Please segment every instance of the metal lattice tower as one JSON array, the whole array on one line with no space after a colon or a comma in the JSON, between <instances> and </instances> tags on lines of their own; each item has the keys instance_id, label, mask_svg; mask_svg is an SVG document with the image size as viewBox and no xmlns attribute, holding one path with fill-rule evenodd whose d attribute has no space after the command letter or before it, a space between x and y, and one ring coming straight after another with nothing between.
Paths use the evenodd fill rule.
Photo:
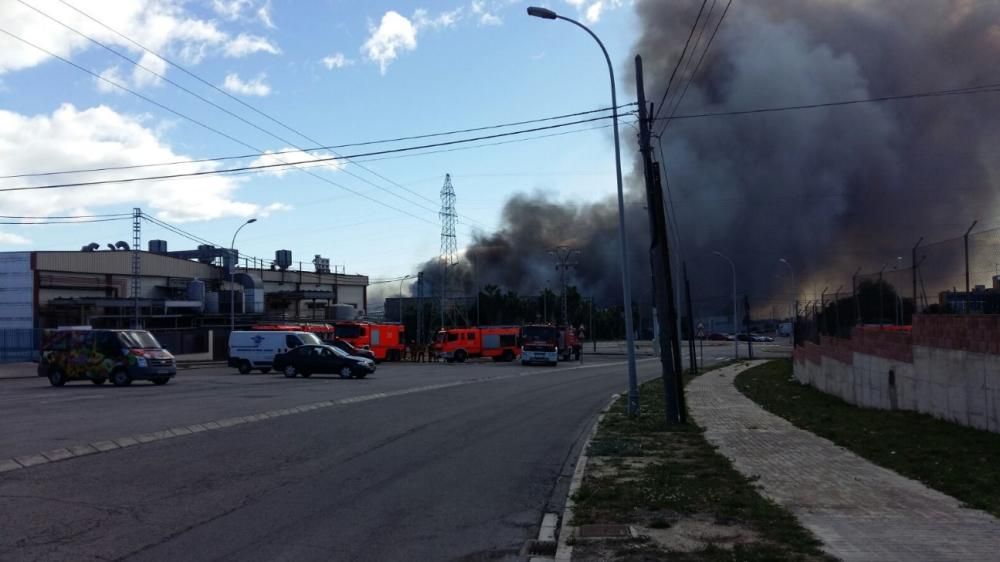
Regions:
<instances>
[{"instance_id":1,"label":"metal lattice tower","mask_svg":"<svg viewBox=\"0 0 1000 562\"><path fill-rule=\"evenodd\" d=\"M575 267L580 264L577 259L581 253L580 250L570 248L566 246L558 246L548 252L555 258L555 268L560 272L560 278L562 295L561 311L563 325L569 326L568 308L567 301L567 290L566 275L568 270Z\"/></svg>"},{"instance_id":2,"label":"metal lattice tower","mask_svg":"<svg viewBox=\"0 0 1000 562\"><path fill-rule=\"evenodd\" d=\"M133 222L132 229L133 233L131 259L131 291L133 302L133 328L141 328L140 320L141 266L141 224L142 212L140 208L133 208Z\"/></svg>"},{"instance_id":3,"label":"metal lattice tower","mask_svg":"<svg viewBox=\"0 0 1000 562\"><path fill-rule=\"evenodd\" d=\"M441 224L440 260L442 268L441 297L441 328L445 329L445 313L448 295L448 269L457 263L457 243L456 224L457 214L455 209L456 195L451 181L450 174L446 174L444 183L440 191L441 203L441 209L439 213Z\"/></svg>"}]
</instances>

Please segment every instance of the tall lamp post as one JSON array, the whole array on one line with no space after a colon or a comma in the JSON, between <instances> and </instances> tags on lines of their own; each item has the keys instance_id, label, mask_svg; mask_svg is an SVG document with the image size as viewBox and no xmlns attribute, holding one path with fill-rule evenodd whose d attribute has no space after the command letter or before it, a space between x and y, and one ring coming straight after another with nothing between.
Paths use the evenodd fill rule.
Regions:
<instances>
[{"instance_id":1,"label":"tall lamp post","mask_svg":"<svg viewBox=\"0 0 1000 562\"><path fill-rule=\"evenodd\" d=\"M790 303L791 321L791 334L790 339L794 348L795 328L796 316L794 308L797 295L797 289L795 282L794 270L788 261L784 258L779 258L779 262L785 265L788 269L790 274L793 293L792 294L792 302Z\"/></svg>"},{"instance_id":2,"label":"tall lamp post","mask_svg":"<svg viewBox=\"0 0 1000 562\"><path fill-rule=\"evenodd\" d=\"M230 307L230 332L235 331L235 303L234 276L234 272L236 265L236 260L235 241L238 234L244 227L257 221L257 218L251 218L242 224L234 233L230 247L230 257L231 261L229 270L230 284L230 294L231 298Z\"/></svg>"},{"instance_id":3,"label":"tall lamp post","mask_svg":"<svg viewBox=\"0 0 1000 562\"><path fill-rule=\"evenodd\" d=\"M596 35L589 28L575 20L562 16L551 10L539 7L529 7L526 12L530 16L551 20L563 20L580 28L590 35L598 44L605 58L609 73L611 90L612 122L614 136L619 228L619 233L621 248L621 269L622 273L628 368L628 414L632 416L637 415L639 410L639 397L637 381L634 336L633 329L631 287L627 247L622 173L621 162L616 88L612 63L604 45Z\"/></svg>"},{"instance_id":4,"label":"tall lamp post","mask_svg":"<svg viewBox=\"0 0 1000 562\"><path fill-rule=\"evenodd\" d=\"M736 272L734 263L730 258L718 251L714 251L713 254L727 261L731 267L732 273L732 289L733 311L734 345L734 358L738 360L739 356L738 324L737 317L737 303L736 280Z\"/></svg>"},{"instance_id":5,"label":"tall lamp post","mask_svg":"<svg viewBox=\"0 0 1000 562\"><path fill-rule=\"evenodd\" d=\"M414 275L405 275L400 279L400 283L398 296L399 300L399 322L403 325L403 311L402 290L402 286L405 280L410 279L414 277Z\"/></svg>"}]
</instances>

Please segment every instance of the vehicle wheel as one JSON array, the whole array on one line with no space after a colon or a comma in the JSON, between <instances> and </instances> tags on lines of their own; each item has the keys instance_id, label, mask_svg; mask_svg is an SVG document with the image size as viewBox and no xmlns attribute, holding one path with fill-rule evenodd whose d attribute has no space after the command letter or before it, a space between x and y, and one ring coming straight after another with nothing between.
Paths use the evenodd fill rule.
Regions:
<instances>
[{"instance_id":1,"label":"vehicle wheel","mask_svg":"<svg viewBox=\"0 0 1000 562\"><path fill-rule=\"evenodd\" d=\"M108 379L104 378L94 378L96 379L91 379L91 382L96 385L102 385L106 383Z\"/></svg>"},{"instance_id":2,"label":"vehicle wheel","mask_svg":"<svg viewBox=\"0 0 1000 562\"><path fill-rule=\"evenodd\" d=\"M63 386L66 382L65 376L57 369L51 369L48 375L48 379L51 385L55 387Z\"/></svg>"},{"instance_id":3,"label":"vehicle wheel","mask_svg":"<svg viewBox=\"0 0 1000 562\"><path fill-rule=\"evenodd\" d=\"M505 350L501 356L501 360L505 362L512 362L515 358L514 353L510 350Z\"/></svg>"},{"instance_id":4,"label":"vehicle wheel","mask_svg":"<svg viewBox=\"0 0 1000 562\"><path fill-rule=\"evenodd\" d=\"M390 350L389 354L388 355L387 360L391 362L396 362L400 361L400 354L398 350Z\"/></svg>"},{"instance_id":5,"label":"vehicle wheel","mask_svg":"<svg viewBox=\"0 0 1000 562\"><path fill-rule=\"evenodd\" d=\"M558 365L558 361L554 361L549 363L548 366L555 367Z\"/></svg>"},{"instance_id":6,"label":"vehicle wheel","mask_svg":"<svg viewBox=\"0 0 1000 562\"><path fill-rule=\"evenodd\" d=\"M528 364L528 362L524 360L522 360L521 363L522 366L527 366Z\"/></svg>"},{"instance_id":7,"label":"vehicle wheel","mask_svg":"<svg viewBox=\"0 0 1000 562\"><path fill-rule=\"evenodd\" d=\"M164 385L168 383L170 379L170 377L156 377L150 380L156 385Z\"/></svg>"},{"instance_id":8,"label":"vehicle wheel","mask_svg":"<svg viewBox=\"0 0 1000 562\"><path fill-rule=\"evenodd\" d=\"M298 374L294 366L289 365L284 368L283 373L286 378L295 378Z\"/></svg>"},{"instance_id":9,"label":"vehicle wheel","mask_svg":"<svg viewBox=\"0 0 1000 562\"><path fill-rule=\"evenodd\" d=\"M261 368L260 371L263 374L268 374L271 372L271 368Z\"/></svg>"},{"instance_id":10,"label":"vehicle wheel","mask_svg":"<svg viewBox=\"0 0 1000 562\"><path fill-rule=\"evenodd\" d=\"M238 366L239 373L244 375L248 374L252 371L252 367L251 363L247 360L241 360Z\"/></svg>"},{"instance_id":11,"label":"vehicle wheel","mask_svg":"<svg viewBox=\"0 0 1000 562\"><path fill-rule=\"evenodd\" d=\"M112 373L111 379L113 384L120 387L127 386L132 383L132 379L128 372L122 369L120 369Z\"/></svg>"},{"instance_id":12,"label":"vehicle wheel","mask_svg":"<svg viewBox=\"0 0 1000 562\"><path fill-rule=\"evenodd\" d=\"M456 362L463 363L467 358L467 353L463 350L459 350L455 352L454 358Z\"/></svg>"},{"instance_id":13,"label":"vehicle wheel","mask_svg":"<svg viewBox=\"0 0 1000 562\"><path fill-rule=\"evenodd\" d=\"M352 377L353 375L351 368L347 366L341 368L339 374L342 379L348 379Z\"/></svg>"},{"instance_id":14,"label":"vehicle wheel","mask_svg":"<svg viewBox=\"0 0 1000 562\"><path fill-rule=\"evenodd\" d=\"M304 378L308 378L312 376L312 373L310 372L300 372L300 375Z\"/></svg>"}]
</instances>

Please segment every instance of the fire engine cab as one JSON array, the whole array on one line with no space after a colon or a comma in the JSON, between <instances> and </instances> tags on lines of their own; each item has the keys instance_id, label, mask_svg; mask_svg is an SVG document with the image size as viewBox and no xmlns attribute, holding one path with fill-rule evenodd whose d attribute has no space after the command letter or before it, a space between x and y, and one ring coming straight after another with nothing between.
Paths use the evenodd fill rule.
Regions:
<instances>
[{"instance_id":1,"label":"fire engine cab","mask_svg":"<svg viewBox=\"0 0 1000 562\"><path fill-rule=\"evenodd\" d=\"M519 354L518 342L519 328L515 327L471 327L444 330L437 333L434 344L434 350L437 355L444 358L448 362L463 362L469 358L487 357L496 362L513 362Z\"/></svg>"},{"instance_id":2,"label":"fire engine cab","mask_svg":"<svg viewBox=\"0 0 1000 562\"><path fill-rule=\"evenodd\" d=\"M341 321L334 324L334 333L337 338L346 341L359 348L372 350L377 361L400 361L405 348L404 325L395 323L376 323L360 321Z\"/></svg>"},{"instance_id":3,"label":"fire engine cab","mask_svg":"<svg viewBox=\"0 0 1000 562\"><path fill-rule=\"evenodd\" d=\"M521 328L521 362L525 365L535 363L551 365L556 365L559 360L568 361L572 358L579 359L582 349L582 345L571 327L547 325L528 325Z\"/></svg>"}]
</instances>

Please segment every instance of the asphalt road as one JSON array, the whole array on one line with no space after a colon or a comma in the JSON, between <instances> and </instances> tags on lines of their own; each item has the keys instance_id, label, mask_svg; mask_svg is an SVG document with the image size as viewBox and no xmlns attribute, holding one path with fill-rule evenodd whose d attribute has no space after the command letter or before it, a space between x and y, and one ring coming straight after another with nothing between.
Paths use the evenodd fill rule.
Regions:
<instances>
[{"instance_id":1,"label":"asphalt road","mask_svg":"<svg viewBox=\"0 0 1000 562\"><path fill-rule=\"evenodd\" d=\"M517 560L524 542L535 537L544 512L560 512L581 439L612 394L624 390L625 370L620 358L590 356L583 364L571 363L555 368L486 363L458 365L383 364L371 379L345 380L329 377L289 380L277 375L236 375L226 368L185 371L165 388L138 383L128 388L106 388L83 383L50 389L43 379L0 380L0 459L36 459L38 453L116 440L127 446L0 473L0 560ZM658 365L654 359L640 362L640 376L656 376ZM159 432L173 428L178 436Z\"/></svg>"}]
</instances>

